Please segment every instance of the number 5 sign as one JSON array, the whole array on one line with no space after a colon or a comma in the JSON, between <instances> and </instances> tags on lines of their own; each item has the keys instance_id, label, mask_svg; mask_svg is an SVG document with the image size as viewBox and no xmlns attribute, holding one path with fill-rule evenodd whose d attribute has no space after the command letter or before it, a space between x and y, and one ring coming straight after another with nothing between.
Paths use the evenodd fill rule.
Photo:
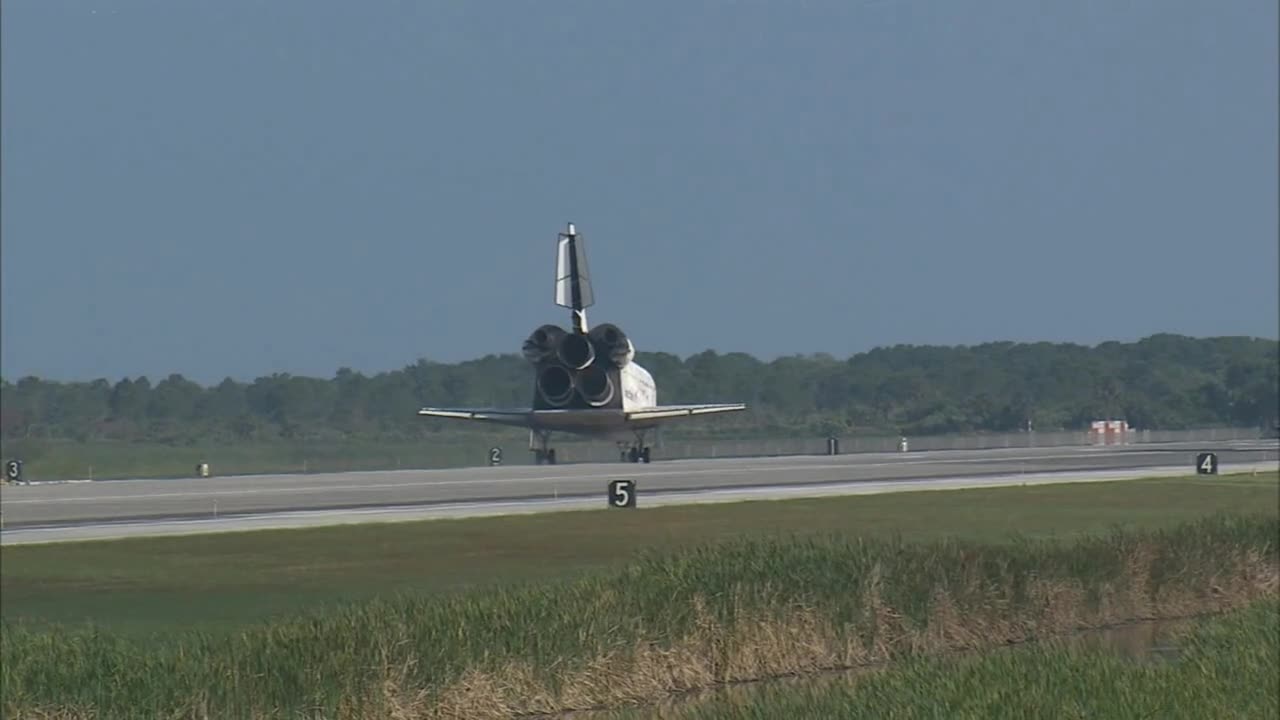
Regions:
<instances>
[{"instance_id":1,"label":"number 5 sign","mask_svg":"<svg viewBox=\"0 0 1280 720\"><path fill-rule=\"evenodd\" d=\"M623 508L636 508L635 482L630 480L612 480L608 486L608 502L610 507Z\"/></svg>"}]
</instances>

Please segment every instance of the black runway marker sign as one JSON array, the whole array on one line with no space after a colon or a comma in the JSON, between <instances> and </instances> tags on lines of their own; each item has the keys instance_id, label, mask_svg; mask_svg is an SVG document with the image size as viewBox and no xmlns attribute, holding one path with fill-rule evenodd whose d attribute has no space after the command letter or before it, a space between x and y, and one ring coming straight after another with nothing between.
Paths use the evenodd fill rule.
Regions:
<instances>
[{"instance_id":1,"label":"black runway marker sign","mask_svg":"<svg viewBox=\"0 0 1280 720\"><path fill-rule=\"evenodd\" d=\"M636 493L635 482L631 480L614 480L609 482L608 487L608 503L611 508L636 508Z\"/></svg>"},{"instance_id":2,"label":"black runway marker sign","mask_svg":"<svg viewBox=\"0 0 1280 720\"><path fill-rule=\"evenodd\" d=\"M1196 461L1196 470L1197 474L1208 475L1214 475L1218 474L1218 459L1215 453L1208 452L1198 454Z\"/></svg>"}]
</instances>

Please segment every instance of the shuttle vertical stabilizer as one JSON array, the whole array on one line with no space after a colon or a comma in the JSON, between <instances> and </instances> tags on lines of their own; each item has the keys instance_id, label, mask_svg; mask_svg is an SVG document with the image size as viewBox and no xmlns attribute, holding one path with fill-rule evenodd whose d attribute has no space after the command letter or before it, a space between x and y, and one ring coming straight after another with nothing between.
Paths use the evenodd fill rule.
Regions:
<instances>
[{"instance_id":1,"label":"shuttle vertical stabilizer","mask_svg":"<svg viewBox=\"0 0 1280 720\"><path fill-rule=\"evenodd\" d=\"M578 334L586 334L588 330L585 315L585 308L590 307L594 301L585 252L584 239L577 234L573 224L569 222L567 232L560 233L558 243L555 289L555 301L557 305L572 309L573 331Z\"/></svg>"}]
</instances>

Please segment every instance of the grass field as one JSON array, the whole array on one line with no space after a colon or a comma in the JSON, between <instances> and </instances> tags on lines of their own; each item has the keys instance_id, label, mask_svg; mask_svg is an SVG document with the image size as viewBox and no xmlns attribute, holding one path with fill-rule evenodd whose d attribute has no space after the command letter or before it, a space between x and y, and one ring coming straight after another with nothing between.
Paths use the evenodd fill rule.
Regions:
<instances>
[{"instance_id":1,"label":"grass field","mask_svg":"<svg viewBox=\"0 0 1280 720\"><path fill-rule=\"evenodd\" d=\"M1217 512L1261 512L1280 516L1280 483L1276 472L1257 476L1223 476L1207 480L1187 478L895 494L656 508L634 513L604 510L495 518L448 520L0 548L0 615L7 619L61 622L93 621L102 626L133 634L188 628L223 630L320 605L360 600L392 592L442 593L493 583L560 579L630 561L641 548L670 549L706 541L785 533L819 533L926 540L953 537L997 542L1016 532L1042 538L1103 531L1115 525L1139 528L1164 527Z\"/></svg>"},{"instance_id":2,"label":"grass field","mask_svg":"<svg viewBox=\"0 0 1280 720\"><path fill-rule=\"evenodd\" d=\"M621 706L711 685L895 660L961 649L979 649L1144 618L1164 618L1228 610L1275 594L1280 573L1280 520L1272 514L1218 515L1164 529L1114 531L1071 539L988 543L948 538L913 542L833 534L729 540L639 556L625 566L567 581L504 586L445 596L405 594L297 616L228 635L178 633L165 638L137 639L100 631L32 629L6 621L0 639L0 690L7 717L40 714L110 718L157 717L284 718L311 708L328 718L508 717L514 713Z\"/></svg>"},{"instance_id":3,"label":"grass field","mask_svg":"<svg viewBox=\"0 0 1280 720\"><path fill-rule=\"evenodd\" d=\"M1195 624L1189 634L1178 640L1176 661L1135 661L1099 647L1066 647L1050 642L963 657L913 659L878 671L847 676L737 688L720 692L714 697L667 707L594 714L590 720L639 720L659 717L671 720L772 720L776 718L947 718L981 720L1019 719L1032 717L1205 719L1210 718L1280 718L1280 697L1275 683L1280 674L1280 603L1273 598Z\"/></svg>"}]
</instances>

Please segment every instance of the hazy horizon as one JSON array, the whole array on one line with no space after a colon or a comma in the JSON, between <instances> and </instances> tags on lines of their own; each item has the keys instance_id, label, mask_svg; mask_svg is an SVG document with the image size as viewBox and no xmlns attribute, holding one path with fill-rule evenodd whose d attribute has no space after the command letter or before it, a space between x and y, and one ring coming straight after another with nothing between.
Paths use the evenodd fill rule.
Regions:
<instances>
[{"instance_id":1,"label":"hazy horizon","mask_svg":"<svg viewBox=\"0 0 1280 720\"><path fill-rule=\"evenodd\" d=\"M1064 4L1038 9L1009 1L943 6L917 2L770 4L647 3L446 4L224 3L201 6L118 0L3 4L0 46L0 376L64 380L181 375L203 384L282 373L330 378L340 366L375 375L425 358L448 363L513 352L538 324L569 320L552 302L555 234L572 220L585 237L597 304L587 319L621 325L642 352L746 352L760 359L826 353L842 358L880 346L1131 341L1157 335L1280 337L1277 5L1253 0L1223 5L1185 0Z\"/></svg>"}]
</instances>

